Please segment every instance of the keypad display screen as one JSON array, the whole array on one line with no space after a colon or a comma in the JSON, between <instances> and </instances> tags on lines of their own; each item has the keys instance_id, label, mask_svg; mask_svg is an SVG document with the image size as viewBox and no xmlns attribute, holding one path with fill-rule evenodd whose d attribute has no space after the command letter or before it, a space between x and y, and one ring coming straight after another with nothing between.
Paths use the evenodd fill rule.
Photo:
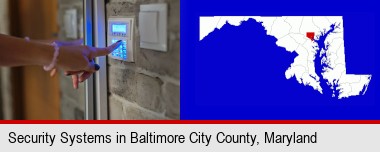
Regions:
<instances>
[{"instance_id":1,"label":"keypad display screen","mask_svg":"<svg viewBox=\"0 0 380 152\"><path fill-rule=\"evenodd\" d=\"M127 59L127 43L124 39L122 42L122 45L121 45L116 49L113 51L111 55L118 58L125 60ZM112 39L112 44L116 43L119 39Z\"/></svg>"}]
</instances>

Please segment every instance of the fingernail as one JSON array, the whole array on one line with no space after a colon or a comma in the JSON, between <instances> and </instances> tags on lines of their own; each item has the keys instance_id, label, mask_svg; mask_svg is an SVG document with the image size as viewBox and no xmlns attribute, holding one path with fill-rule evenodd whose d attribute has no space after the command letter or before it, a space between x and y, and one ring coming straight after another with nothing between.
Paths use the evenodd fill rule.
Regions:
<instances>
[{"instance_id":1,"label":"fingernail","mask_svg":"<svg viewBox=\"0 0 380 152\"><path fill-rule=\"evenodd\" d=\"M101 67L97 64L95 64L95 69L97 72L100 68Z\"/></svg>"}]
</instances>

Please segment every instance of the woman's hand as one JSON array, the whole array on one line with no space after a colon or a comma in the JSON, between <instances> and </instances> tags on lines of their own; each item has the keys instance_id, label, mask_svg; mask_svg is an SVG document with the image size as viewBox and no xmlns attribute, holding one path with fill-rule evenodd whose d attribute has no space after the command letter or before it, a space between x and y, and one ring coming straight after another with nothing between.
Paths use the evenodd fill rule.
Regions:
<instances>
[{"instance_id":1,"label":"woman's hand","mask_svg":"<svg viewBox=\"0 0 380 152\"><path fill-rule=\"evenodd\" d=\"M98 48L87 46L83 46L81 41L66 42L46 40L41 41L39 40L31 40L28 38L19 38L6 35L0 33L0 66L18 66L35 65L44 66L44 69L51 69L51 66L55 65L55 68L62 68L65 72L66 75L72 75L73 83L73 88L78 88L78 83L84 81L92 75L95 71L99 70L100 66L94 63L94 58L101 56L104 56L110 53L121 45L121 41L118 42L106 48ZM56 69L52 69L50 74L53 75L56 73ZM56 45L51 45L54 41ZM59 50L57 52L57 45Z\"/></svg>"},{"instance_id":2,"label":"woman's hand","mask_svg":"<svg viewBox=\"0 0 380 152\"><path fill-rule=\"evenodd\" d=\"M58 61L56 66L65 70L65 75L72 75L73 86L76 90L78 87L78 83L86 80L95 72L101 67L93 62L95 57L104 56L110 53L121 45L121 40L108 47L104 48L98 48L87 46L81 45L82 41L74 41L72 42L56 42L59 47L59 52ZM56 69L53 69L50 74L52 76L56 73Z\"/></svg>"}]
</instances>

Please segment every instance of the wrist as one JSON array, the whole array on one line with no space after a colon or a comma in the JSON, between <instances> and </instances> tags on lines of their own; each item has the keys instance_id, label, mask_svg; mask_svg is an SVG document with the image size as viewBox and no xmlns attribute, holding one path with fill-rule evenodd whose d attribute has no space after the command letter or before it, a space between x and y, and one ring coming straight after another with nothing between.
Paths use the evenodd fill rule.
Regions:
<instances>
[{"instance_id":1,"label":"wrist","mask_svg":"<svg viewBox=\"0 0 380 152\"><path fill-rule=\"evenodd\" d=\"M30 52L32 53L31 55L34 60L34 63L37 65L43 66L48 65L50 64L54 56L55 49L53 45L41 43L34 42L30 42L30 47L31 47L33 51Z\"/></svg>"}]
</instances>

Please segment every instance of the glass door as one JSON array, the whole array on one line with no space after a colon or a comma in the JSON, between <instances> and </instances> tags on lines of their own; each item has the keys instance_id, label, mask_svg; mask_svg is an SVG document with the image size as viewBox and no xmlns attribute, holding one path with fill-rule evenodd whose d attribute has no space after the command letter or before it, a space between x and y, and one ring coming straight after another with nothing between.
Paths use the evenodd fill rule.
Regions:
<instances>
[{"instance_id":1,"label":"glass door","mask_svg":"<svg viewBox=\"0 0 380 152\"><path fill-rule=\"evenodd\" d=\"M99 120L104 120L108 119L108 112L107 89L107 64L106 57L96 57L95 62L102 68L86 81L85 86L85 91L86 101L85 107L86 109L85 114L85 118L88 120L94 119ZM106 47L106 33L105 10L105 1L103 0L94 1L90 0L84 0L84 6L85 34L85 44L88 45L98 47Z\"/></svg>"}]
</instances>

